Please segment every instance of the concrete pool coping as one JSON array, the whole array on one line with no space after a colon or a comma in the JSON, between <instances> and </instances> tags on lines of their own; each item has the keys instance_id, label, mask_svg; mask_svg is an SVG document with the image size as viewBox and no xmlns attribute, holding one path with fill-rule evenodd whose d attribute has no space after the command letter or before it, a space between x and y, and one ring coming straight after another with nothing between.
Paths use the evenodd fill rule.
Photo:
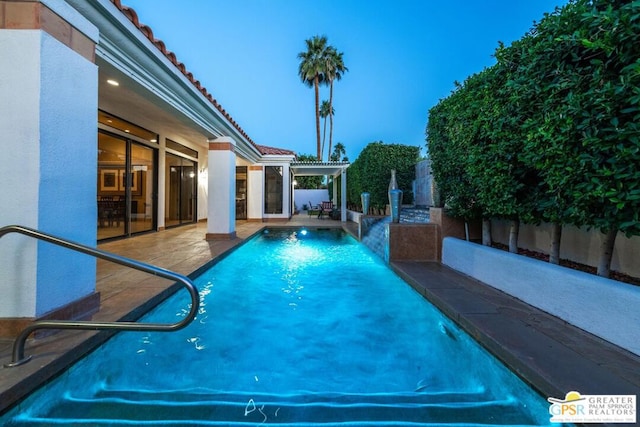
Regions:
<instances>
[{"instance_id":1,"label":"concrete pool coping","mask_svg":"<svg viewBox=\"0 0 640 427\"><path fill-rule=\"evenodd\" d=\"M562 398L570 391L577 391L583 394L640 394L640 357L519 300L501 291L435 262L394 262L392 268L421 294L454 321L492 353L546 397Z\"/></svg>"},{"instance_id":2,"label":"concrete pool coping","mask_svg":"<svg viewBox=\"0 0 640 427\"><path fill-rule=\"evenodd\" d=\"M584 394L640 394L640 358L484 284L478 282L437 263L421 262L394 262L391 266L397 273L495 355L546 397L563 398L568 391L574 390ZM294 216L293 221L274 223L238 222L236 240L205 241L206 223L200 223L101 244L101 249L185 274L194 272L213 259L222 256L266 227L341 227L353 235L357 233L357 224L311 218L304 216ZM54 377L70 364L84 356L108 337L106 333L63 331L49 337L27 342L26 354L35 356L31 362L18 368L0 368L0 413L42 384L43 380ZM101 307L93 320L133 320L165 297L172 284L98 260L97 291L101 293ZM10 361L11 341L0 341L0 366Z\"/></svg>"}]
</instances>

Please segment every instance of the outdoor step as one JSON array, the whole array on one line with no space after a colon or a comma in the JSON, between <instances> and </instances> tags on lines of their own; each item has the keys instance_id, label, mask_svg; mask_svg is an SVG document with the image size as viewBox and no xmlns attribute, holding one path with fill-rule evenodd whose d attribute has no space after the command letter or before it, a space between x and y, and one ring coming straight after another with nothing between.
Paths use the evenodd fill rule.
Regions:
<instances>
[{"instance_id":1,"label":"outdoor step","mask_svg":"<svg viewBox=\"0 0 640 427\"><path fill-rule=\"evenodd\" d=\"M328 392L320 393L312 392L290 393L261 393L237 391L229 392L222 392L201 387L185 389L155 390L135 389L114 389L102 387L92 396L98 398L105 398L126 396L128 400L150 401L159 400L184 401L191 402L201 400L212 400L246 402L250 399L269 404L281 402L296 403L327 402L333 403L338 401L343 404L364 402L373 403L421 403L474 402L491 399L487 392L481 387L463 392L457 391L430 391L426 389L416 392L376 393L350 393Z\"/></svg>"},{"instance_id":2,"label":"outdoor step","mask_svg":"<svg viewBox=\"0 0 640 427\"><path fill-rule=\"evenodd\" d=\"M288 426L303 423L310 426L370 425L421 426L455 424L474 425L516 425L528 422L534 424L516 399L487 399L477 393L466 394L444 393L368 394L314 394L280 395L233 393L186 393L148 392L132 390L112 391L104 390L99 397L81 398L68 395L45 416L21 416L11 425L20 426L55 425L107 425L114 422L121 426L161 421L163 425L224 425L235 426L263 424Z\"/></svg>"}]
</instances>

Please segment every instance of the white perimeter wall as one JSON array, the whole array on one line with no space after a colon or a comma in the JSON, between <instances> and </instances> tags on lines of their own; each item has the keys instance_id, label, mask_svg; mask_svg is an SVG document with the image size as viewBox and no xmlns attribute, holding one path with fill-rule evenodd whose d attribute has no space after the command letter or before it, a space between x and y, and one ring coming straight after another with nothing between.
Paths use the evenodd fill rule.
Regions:
<instances>
[{"instance_id":1,"label":"white perimeter wall","mask_svg":"<svg viewBox=\"0 0 640 427\"><path fill-rule=\"evenodd\" d=\"M320 205L324 201L330 201L328 189L294 189L294 198L297 209L302 210L303 205L307 205L308 209L309 202L314 206Z\"/></svg>"},{"instance_id":2,"label":"white perimeter wall","mask_svg":"<svg viewBox=\"0 0 640 427\"><path fill-rule=\"evenodd\" d=\"M634 353L640 355L640 291L640 287L608 279L474 243L449 237L443 240L442 263L480 281L503 291L525 302Z\"/></svg>"},{"instance_id":3,"label":"white perimeter wall","mask_svg":"<svg viewBox=\"0 0 640 427\"><path fill-rule=\"evenodd\" d=\"M599 230L587 230L571 226L563 226L560 253L561 259L565 259L591 266L597 266L600 250L600 245L604 236ZM628 238L622 233L618 233L615 244L611 267L615 271L621 272L636 277L640 277L640 237L636 236ZM548 223L537 226L521 224L519 232L518 247L549 254L551 236L551 227ZM509 233L509 223L505 221L492 221L492 239L497 242L507 244Z\"/></svg>"}]
</instances>

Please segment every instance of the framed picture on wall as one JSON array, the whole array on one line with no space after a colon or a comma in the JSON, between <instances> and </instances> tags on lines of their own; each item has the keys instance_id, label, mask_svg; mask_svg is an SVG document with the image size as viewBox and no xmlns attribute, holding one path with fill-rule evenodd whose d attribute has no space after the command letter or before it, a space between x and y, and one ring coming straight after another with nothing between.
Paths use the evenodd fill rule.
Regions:
<instances>
[{"instance_id":1,"label":"framed picture on wall","mask_svg":"<svg viewBox=\"0 0 640 427\"><path fill-rule=\"evenodd\" d=\"M100 169L100 191L119 191L119 170L115 169Z\"/></svg>"},{"instance_id":2,"label":"framed picture on wall","mask_svg":"<svg viewBox=\"0 0 640 427\"><path fill-rule=\"evenodd\" d=\"M140 176L140 172L136 170L129 172L131 179L131 193L134 195L140 195L141 193ZM125 170L121 169L119 172L119 191L125 191L126 187L126 181L127 175Z\"/></svg>"}]
</instances>

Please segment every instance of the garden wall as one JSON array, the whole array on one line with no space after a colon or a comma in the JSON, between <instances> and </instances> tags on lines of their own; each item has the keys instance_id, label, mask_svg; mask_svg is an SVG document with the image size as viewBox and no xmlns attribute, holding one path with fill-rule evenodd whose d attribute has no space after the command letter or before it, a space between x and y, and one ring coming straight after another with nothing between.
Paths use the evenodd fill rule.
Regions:
<instances>
[{"instance_id":1,"label":"garden wall","mask_svg":"<svg viewBox=\"0 0 640 427\"><path fill-rule=\"evenodd\" d=\"M328 189L294 189L294 200L296 209L303 210L303 206L307 204L307 209L310 202L314 206L320 205L322 201L330 201Z\"/></svg>"},{"instance_id":2,"label":"garden wall","mask_svg":"<svg viewBox=\"0 0 640 427\"><path fill-rule=\"evenodd\" d=\"M640 311L640 287L608 279L514 254L501 250L454 238L448 237L443 240L442 263L450 267L513 296L523 301L636 354L640 355Z\"/></svg>"},{"instance_id":3,"label":"garden wall","mask_svg":"<svg viewBox=\"0 0 640 427\"><path fill-rule=\"evenodd\" d=\"M601 242L604 235L597 230L587 230L571 226L564 226L562 232L560 258L591 266L597 266ZM612 270L629 275L640 279L640 237L627 238L620 232L616 239L611 267ZM550 246L551 227L548 223L537 226L521 224L517 247L548 254ZM508 244L509 223L505 221L492 221L492 240L502 244Z\"/></svg>"}]
</instances>

